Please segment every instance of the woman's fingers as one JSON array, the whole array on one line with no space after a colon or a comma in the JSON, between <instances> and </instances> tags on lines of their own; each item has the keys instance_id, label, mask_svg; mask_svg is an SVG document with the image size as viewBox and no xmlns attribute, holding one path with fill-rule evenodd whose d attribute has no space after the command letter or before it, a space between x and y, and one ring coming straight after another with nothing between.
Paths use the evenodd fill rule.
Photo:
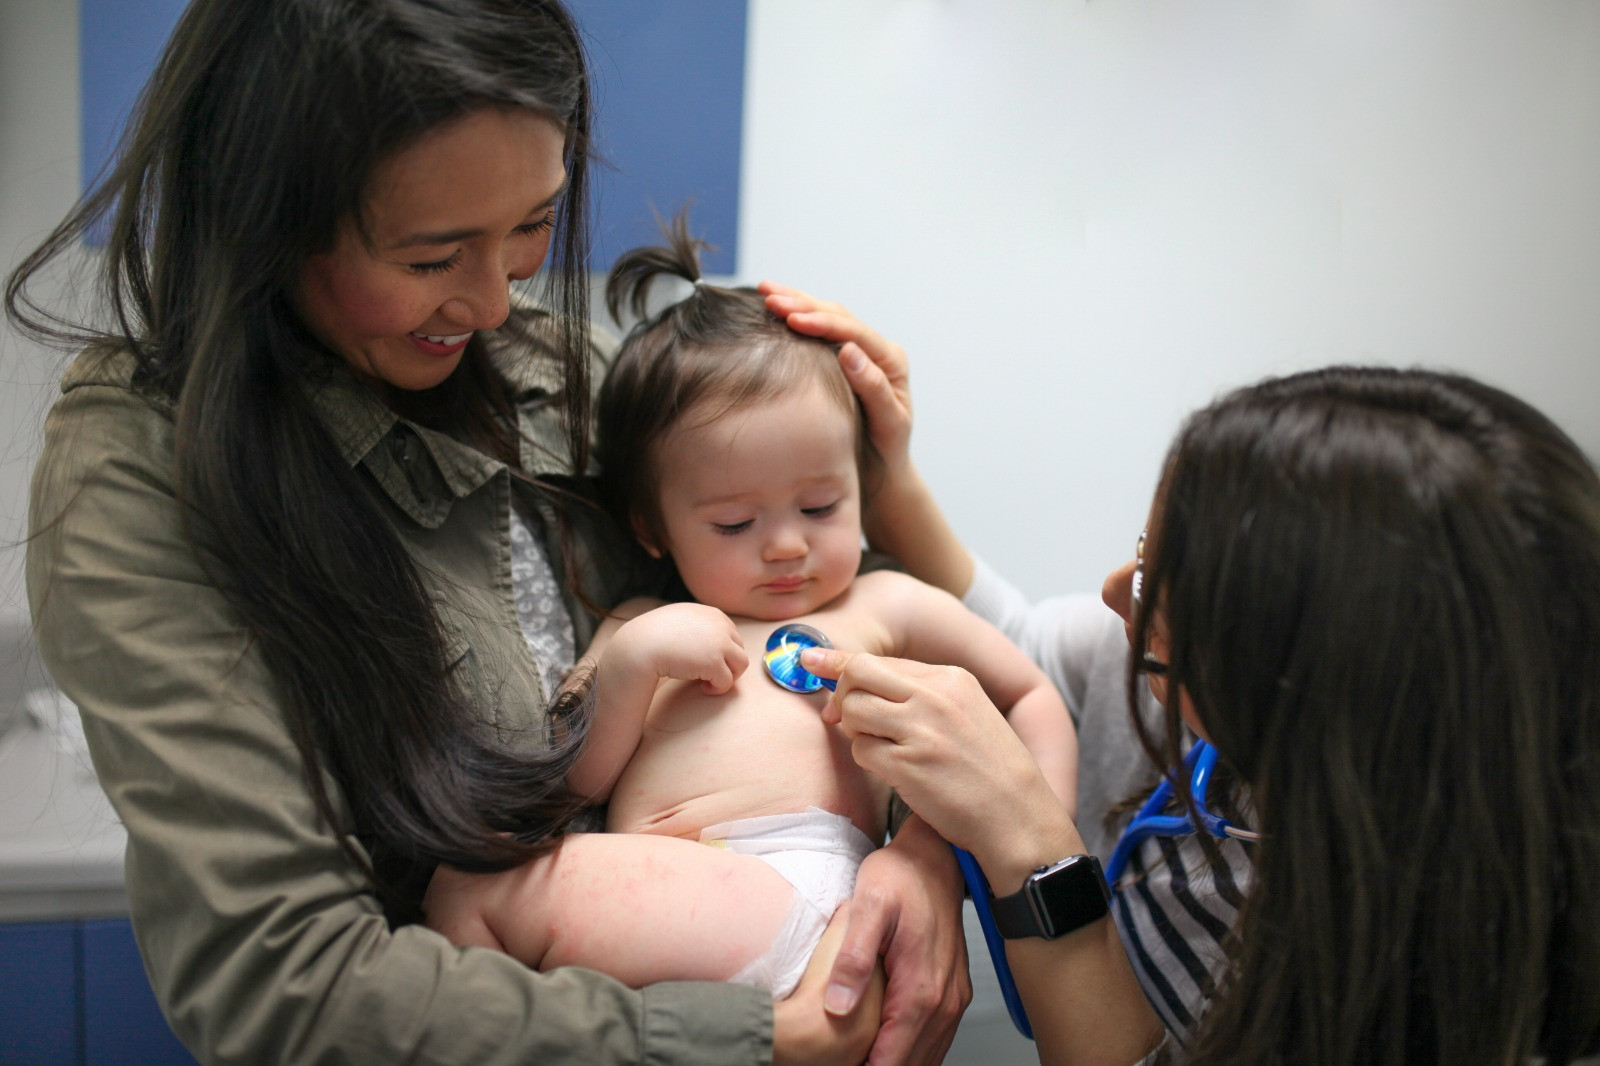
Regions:
<instances>
[{"instance_id":1,"label":"woman's fingers","mask_svg":"<svg viewBox=\"0 0 1600 1066\"><path fill-rule=\"evenodd\" d=\"M972 676L959 668L832 649L813 648L802 652L801 664L819 676L838 682L822 717L831 724L837 724L858 746L858 761L870 759L873 765L861 764L898 786L904 775L908 758L913 774L936 762L946 762L992 723L1009 732L1008 726ZM882 744L861 743L869 738Z\"/></svg>"},{"instance_id":2,"label":"woman's fingers","mask_svg":"<svg viewBox=\"0 0 1600 1066\"><path fill-rule=\"evenodd\" d=\"M773 1061L775 1065L829 1062L861 1062L867 1056L880 1026L885 978L875 953L865 961L867 972L862 975L856 1009L843 1013L827 1011L824 1006L834 968L833 963L850 919L850 904L847 900L834 915L817 946L798 986L790 996L774 1005Z\"/></svg>"},{"instance_id":3,"label":"woman's fingers","mask_svg":"<svg viewBox=\"0 0 1600 1066\"><path fill-rule=\"evenodd\" d=\"M891 472L909 466L909 445L913 423L908 360L903 348L883 337L838 303L821 300L804 291L765 280L758 287L765 295L767 309L784 319L789 327L797 332L840 344L840 364L865 409L872 443Z\"/></svg>"},{"instance_id":4,"label":"woman's fingers","mask_svg":"<svg viewBox=\"0 0 1600 1066\"><path fill-rule=\"evenodd\" d=\"M836 681L837 685L824 712L824 720L832 724L841 724L849 736L865 733L901 740L912 720L904 711L904 705L911 701L919 690L918 678L930 671L943 669L909 661L825 648L807 648L801 654L801 665L817 676ZM844 710L848 699L849 707L847 719Z\"/></svg>"},{"instance_id":5,"label":"woman's fingers","mask_svg":"<svg viewBox=\"0 0 1600 1066\"><path fill-rule=\"evenodd\" d=\"M825 720L837 722L852 744L852 756L856 763L889 783L911 807L948 840L972 851L992 832L994 812L1021 810L1045 794L1058 807L1032 756L971 674L959 669L830 649L809 649L802 654L802 664L820 676L838 679Z\"/></svg>"},{"instance_id":6,"label":"woman's fingers","mask_svg":"<svg viewBox=\"0 0 1600 1066\"><path fill-rule=\"evenodd\" d=\"M822 300L801 289L764 279L756 287L765 297L777 297L787 309L786 313L796 311L817 310L834 312L848 316L849 312L840 303ZM774 301L768 298L768 307L773 307Z\"/></svg>"},{"instance_id":7,"label":"woman's fingers","mask_svg":"<svg viewBox=\"0 0 1600 1066\"><path fill-rule=\"evenodd\" d=\"M908 377L908 362L904 349L870 328L840 303L820 299L799 289L764 280L758 288L765 296L766 306L775 314L784 318L789 326L797 331L841 344L853 342L859 345L873 362L878 365L897 387L903 387ZM909 388L901 389L909 402Z\"/></svg>"},{"instance_id":8,"label":"woman's fingers","mask_svg":"<svg viewBox=\"0 0 1600 1066\"><path fill-rule=\"evenodd\" d=\"M870 358L859 344L851 342L844 345L840 352L840 364L852 389L861 400L867 419L868 430L873 447L891 469L902 468L909 464L912 421L908 392L896 386L882 366Z\"/></svg>"},{"instance_id":9,"label":"woman's fingers","mask_svg":"<svg viewBox=\"0 0 1600 1066\"><path fill-rule=\"evenodd\" d=\"M768 308L783 315L792 330L840 344L855 343L897 388L909 406L909 360L901 346L887 339L840 306L818 302L815 306L802 306L800 302L780 297L768 297Z\"/></svg>"}]
</instances>

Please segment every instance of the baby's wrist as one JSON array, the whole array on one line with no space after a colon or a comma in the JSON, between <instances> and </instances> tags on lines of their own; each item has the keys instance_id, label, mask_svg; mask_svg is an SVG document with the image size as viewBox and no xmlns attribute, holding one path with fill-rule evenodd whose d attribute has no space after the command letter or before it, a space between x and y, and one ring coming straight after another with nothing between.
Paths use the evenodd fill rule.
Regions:
<instances>
[{"instance_id":1,"label":"baby's wrist","mask_svg":"<svg viewBox=\"0 0 1600 1066\"><path fill-rule=\"evenodd\" d=\"M600 677L609 675L613 682L622 682L645 677L655 678L660 672L660 665L657 661L660 657L658 643L652 639L648 626L640 625L637 620L623 626L606 647L597 667Z\"/></svg>"}]
</instances>

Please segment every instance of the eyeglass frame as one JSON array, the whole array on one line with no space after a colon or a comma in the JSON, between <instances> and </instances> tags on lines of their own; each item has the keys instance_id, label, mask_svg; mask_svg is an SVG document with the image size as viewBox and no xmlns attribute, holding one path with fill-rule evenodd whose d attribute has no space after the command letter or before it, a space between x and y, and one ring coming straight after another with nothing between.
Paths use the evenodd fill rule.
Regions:
<instances>
[{"instance_id":1,"label":"eyeglass frame","mask_svg":"<svg viewBox=\"0 0 1600 1066\"><path fill-rule=\"evenodd\" d=\"M1144 579L1145 546L1149 530L1145 529L1140 532L1136 543L1135 566L1130 579L1130 602L1132 612L1142 612L1145 606L1142 591ZM1169 671L1169 665L1145 650L1136 666L1137 671L1158 677L1166 677Z\"/></svg>"}]
</instances>

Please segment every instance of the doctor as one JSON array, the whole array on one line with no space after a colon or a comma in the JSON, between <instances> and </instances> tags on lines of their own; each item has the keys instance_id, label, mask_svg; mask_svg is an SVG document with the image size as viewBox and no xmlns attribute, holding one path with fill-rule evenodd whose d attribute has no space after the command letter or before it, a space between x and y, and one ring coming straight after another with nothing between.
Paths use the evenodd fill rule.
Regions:
<instances>
[{"instance_id":1,"label":"doctor","mask_svg":"<svg viewBox=\"0 0 1600 1066\"><path fill-rule=\"evenodd\" d=\"M1250 848L1236 921L1209 941L1223 949L1192 1026L1164 1029L1153 1009L1161 990L1137 979L1094 881L1084 840L973 682L957 670L822 650L806 652L806 666L839 682L828 713L853 737L856 760L890 781L917 812L982 863L1001 907L1015 912L1007 951L1045 1062L1336 1063L1572 1062L1600 1052L1600 878L1600 583L1600 478L1578 447L1544 416L1508 394L1457 375L1378 368L1338 368L1259 383L1226 396L1189 418L1169 452L1140 552L1106 579L1103 598L1122 618L1131 647L1126 691L1148 687L1164 709L1137 734L1162 765L1178 766L1188 732L1213 742L1222 759L1207 801L1261 836ZM910 414L904 355L835 306L772 286L769 304L797 328L834 336L867 404L891 474L875 501L877 543L961 593L975 569L907 459ZM1218 853L1216 837L1147 838L1113 904L1123 929L1149 906L1142 870L1188 869L1183 847ZM1188 774L1175 774L1175 814L1191 808ZM1214 880L1188 886L1198 895L1225 889Z\"/></svg>"}]
</instances>

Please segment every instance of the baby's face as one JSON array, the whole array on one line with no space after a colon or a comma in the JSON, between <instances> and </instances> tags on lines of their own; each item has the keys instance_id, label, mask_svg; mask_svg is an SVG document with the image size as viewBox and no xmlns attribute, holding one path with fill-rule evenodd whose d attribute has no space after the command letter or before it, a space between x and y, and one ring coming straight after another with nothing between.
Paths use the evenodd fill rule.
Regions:
<instances>
[{"instance_id":1,"label":"baby's face","mask_svg":"<svg viewBox=\"0 0 1600 1066\"><path fill-rule=\"evenodd\" d=\"M819 385L808 383L790 396L741 409L701 426L693 409L656 445L656 469L662 472L658 496L666 544L644 544L653 554L669 554L695 600L735 615L765 620L790 619L821 607L847 589L857 573L861 557L860 490L856 459L856 418L826 396Z\"/></svg>"}]
</instances>

